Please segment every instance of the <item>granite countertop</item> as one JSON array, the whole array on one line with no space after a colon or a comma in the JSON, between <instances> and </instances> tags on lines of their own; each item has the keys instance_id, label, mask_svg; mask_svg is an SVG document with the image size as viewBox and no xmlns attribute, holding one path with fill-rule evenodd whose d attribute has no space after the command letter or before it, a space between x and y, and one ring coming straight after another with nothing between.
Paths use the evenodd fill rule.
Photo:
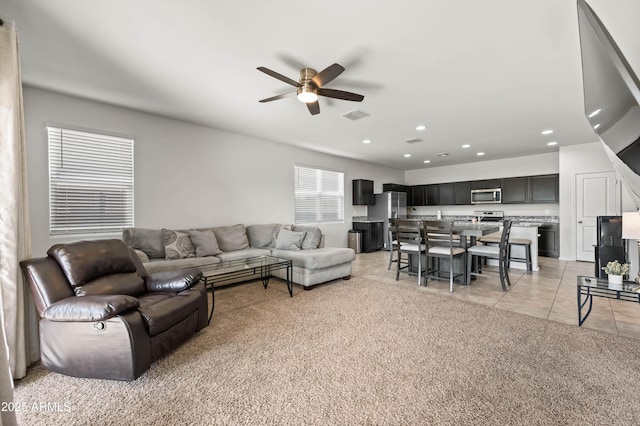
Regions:
<instances>
[{"instance_id":1,"label":"granite countertop","mask_svg":"<svg viewBox=\"0 0 640 426\"><path fill-rule=\"evenodd\" d=\"M370 219L354 219L353 218L352 223L375 223L384 222L384 220L382 219L368 220Z\"/></svg>"}]
</instances>

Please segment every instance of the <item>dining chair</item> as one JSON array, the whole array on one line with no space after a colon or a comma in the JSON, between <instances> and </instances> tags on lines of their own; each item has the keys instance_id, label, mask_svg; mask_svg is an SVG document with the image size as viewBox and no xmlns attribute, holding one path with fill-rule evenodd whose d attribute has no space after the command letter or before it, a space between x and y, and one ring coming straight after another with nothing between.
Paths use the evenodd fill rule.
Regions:
<instances>
[{"instance_id":1,"label":"dining chair","mask_svg":"<svg viewBox=\"0 0 640 426\"><path fill-rule=\"evenodd\" d=\"M508 271L509 243L508 245L510 230L511 232L511 220L503 220L503 229L501 235L499 245L482 243L467 248L467 260L469 263L468 269L470 269L473 256L477 256L481 258L498 259L500 281L503 291L507 291L507 286L511 286Z\"/></svg>"},{"instance_id":2,"label":"dining chair","mask_svg":"<svg viewBox=\"0 0 640 426\"><path fill-rule=\"evenodd\" d=\"M414 220L396 219L395 224L395 238L397 242L395 249L397 254L396 257L397 266L396 273L396 280L398 282L401 270L405 270L411 274L417 262L418 285L422 284L423 262L423 254L426 253L426 247L422 240L423 236L422 221ZM403 259L403 254L407 256Z\"/></svg>"},{"instance_id":3,"label":"dining chair","mask_svg":"<svg viewBox=\"0 0 640 426\"><path fill-rule=\"evenodd\" d=\"M396 246L399 244L396 238L396 231L395 224L390 224L388 231L387 240L387 247L389 251L389 255L388 270L390 270L392 263L397 263L397 258L394 258L394 254L396 251Z\"/></svg>"},{"instance_id":4,"label":"dining chair","mask_svg":"<svg viewBox=\"0 0 640 426\"><path fill-rule=\"evenodd\" d=\"M436 279L449 279L450 292L453 292L453 286L455 278L459 278L462 284L466 284L466 264L465 260L466 252L465 248L460 246L460 241L459 236L453 234L453 222L440 220L428 220L423 222L423 238L427 247L427 272L425 278L425 286L429 277ZM446 276L441 275L440 261L447 258L449 267ZM461 267L462 272L458 273L454 273L454 259L462 258ZM431 259L435 259L435 267L431 267Z\"/></svg>"}]
</instances>

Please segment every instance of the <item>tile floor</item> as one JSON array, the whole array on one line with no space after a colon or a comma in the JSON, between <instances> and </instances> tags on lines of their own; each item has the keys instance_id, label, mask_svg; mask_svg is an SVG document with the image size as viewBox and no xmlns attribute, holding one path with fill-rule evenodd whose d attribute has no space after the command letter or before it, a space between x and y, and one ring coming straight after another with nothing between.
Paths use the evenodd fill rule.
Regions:
<instances>
[{"instance_id":1,"label":"tile floor","mask_svg":"<svg viewBox=\"0 0 640 426\"><path fill-rule=\"evenodd\" d=\"M585 262L567 261L543 257L539 258L539 271L530 273L517 269L510 269L511 288L506 292L502 291L496 268L486 268L483 274L469 286L454 285L454 293L449 293L449 282L429 280L427 287L417 287L417 277L401 273L399 282L395 280L395 264L387 271L388 251L358 254L353 264L353 276L366 277L396 285L415 286L416 290L434 293L532 316L577 326L576 276L580 275L593 276L593 263ZM594 297L592 310L583 327L624 336L640 339L640 305L635 303Z\"/></svg>"}]
</instances>

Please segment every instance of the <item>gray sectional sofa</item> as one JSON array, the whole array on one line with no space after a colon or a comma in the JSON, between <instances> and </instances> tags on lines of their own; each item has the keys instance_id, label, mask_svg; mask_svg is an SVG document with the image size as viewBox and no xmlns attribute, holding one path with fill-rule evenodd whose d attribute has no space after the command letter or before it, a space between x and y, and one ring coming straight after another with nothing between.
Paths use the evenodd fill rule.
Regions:
<instances>
[{"instance_id":1,"label":"gray sectional sofa","mask_svg":"<svg viewBox=\"0 0 640 426\"><path fill-rule=\"evenodd\" d=\"M266 255L271 255L293 261L292 278L293 282L307 288L322 283L341 278L349 278L351 274L351 263L355 257L354 250L347 248L324 248L324 236L318 227L275 224L259 224L246 226L238 225L183 230L132 228L123 229L122 239L126 244L134 249L149 273L201 266L226 261ZM286 279L286 269L274 271L276 277Z\"/></svg>"}]
</instances>

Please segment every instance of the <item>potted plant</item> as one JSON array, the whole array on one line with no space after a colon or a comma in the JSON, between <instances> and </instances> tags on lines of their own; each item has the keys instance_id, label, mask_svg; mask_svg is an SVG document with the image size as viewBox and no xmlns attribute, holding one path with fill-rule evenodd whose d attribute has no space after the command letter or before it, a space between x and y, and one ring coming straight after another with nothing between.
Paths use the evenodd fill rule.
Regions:
<instances>
[{"instance_id":1,"label":"potted plant","mask_svg":"<svg viewBox=\"0 0 640 426\"><path fill-rule=\"evenodd\" d=\"M625 263L622 264L617 261L619 260L613 260L615 261L608 262L606 266L602 268L608 276L608 282L615 284L622 284L623 276L627 275L629 271L629 265Z\"/></svg>"}]
</instances>

